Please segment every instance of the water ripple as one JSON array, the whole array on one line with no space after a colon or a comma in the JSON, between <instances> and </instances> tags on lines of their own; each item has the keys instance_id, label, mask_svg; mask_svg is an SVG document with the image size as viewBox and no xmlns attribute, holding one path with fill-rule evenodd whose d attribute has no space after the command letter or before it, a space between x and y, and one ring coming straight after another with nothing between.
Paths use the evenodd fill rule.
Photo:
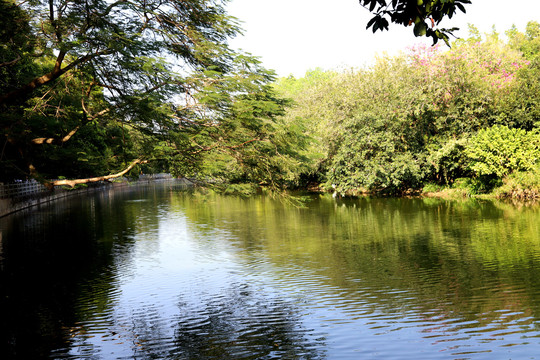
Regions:
<instances>
[{"instance_id":1,"label":"water ripple","mask_svg":"<svg viewBox=\"0 0 540 360\"><path fill-rule=\"evenodd\" d=\"M339 205L323 200L307 209L289 208L269 200L212 197L192 199L166 190L161 198L134 196L121 201L125 214L112 205L93 208L92 218L101 221L94 224L97 239L77 239L85 245L73 250L73 235L65 242L67 258L78 252L85 255L77 259L87 267L77 275L59 276L67 269L75 269L74 263L38 279L46 281L44 289L61 295L49 298L45 290L38 296L22 288L36 299L29 308L36 309L39 328L55 348L49 351L52 358L89 359L382 359L399 358L422 359L483 359L534 358L540 347L540 241L533 225L540 222L536 214L525 211L517 216L480 204L462 206L439 203L428 205L416 200L364 199L350 206L348 200ZM54 251L46 252L51 243L32 254L37 239L21 249L33 255L26 263L23 256L10 261L9 244L3 240L2 264L9 265L19 261L27 266L47 254L55 261ZM22 272L25 277L8 281L39 287L38 282L28 280L40 272ZM46 282L56 276L61 280L53 286ZM40 262L39 270L56 265ZM84 264L87 253L95 262ZM55 318L61 307L68 310ZM530 228L530 237L522 236ZM511 235L519 229L520 237Z\"/></svg>"}]
</instances>

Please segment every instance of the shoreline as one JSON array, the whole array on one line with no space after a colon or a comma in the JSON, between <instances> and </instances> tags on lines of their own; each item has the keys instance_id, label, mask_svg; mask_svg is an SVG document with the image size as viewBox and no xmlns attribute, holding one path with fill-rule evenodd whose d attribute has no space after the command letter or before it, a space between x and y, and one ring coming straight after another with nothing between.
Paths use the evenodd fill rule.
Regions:
<instances>
[{"instance_id":1,"label":"shoreline","mask_svg":"<svg viewBox=\"0 0 540 360\"><path fill-rule=\"evenodd\" d=\"M41 188L39 183L32 184L33 188L31 192L25 193L15 191L9 196L4 193L0 200L0 218L10 215L14 213L68 197L99 191L111 188L121 188L139 184L147 184L152 182L173 181L177 181L187 185L190 181L186 179L176 179L169 175L164 177L164 174L157 174L155 175L143 175L135 180L124 179L115 181L106 181L89 184L75 188L56 187L52 190L45 190Z\"/></svg>"}]
</instances>

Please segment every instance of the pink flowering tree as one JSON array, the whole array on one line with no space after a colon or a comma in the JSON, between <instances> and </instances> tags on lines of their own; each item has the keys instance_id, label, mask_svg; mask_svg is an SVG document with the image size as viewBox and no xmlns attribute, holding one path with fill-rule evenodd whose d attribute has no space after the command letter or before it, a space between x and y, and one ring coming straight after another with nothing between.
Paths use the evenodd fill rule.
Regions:
<instances>
[{"instance_id":1,"label":"pink flowering tree","mask_svg":"<svg viewBox=\"0 0 540 360\"><path fill-rule=\"evenodd\" d=\"M458 41L452 49L430 48L420 47L409 50L409 57L411 65L419 74L420 85L430 94L432 100L430 104L437 116L433 119L439 132L449 132L453 137L488 126L498 123L500 105L517 84L516 79L520 70L528 66L530 62L522 57L520 52L512 49L497 38L496 34L490 34L485 41L479 41L475 38L463 41Z\"/></svg>"},{"instance_id":2,"label":"pink flowering tree","mask_svg":"<svg viewBox=\"0 0 540 360\"><path fill-rule=\"evenodd\" d=\"M310 152L322 155L312 172L320 174L329 189L340 194L353 193L359 190L365 190L389 193L401 193L421 187L427 182L452 184L457 178L477 176L466 150L471 139L478 131L498 125L528 131L540 123L539 111L540 85L539 61L520 50L535 48L527 42L538 37L530 36L513 45L504 41L494 33L482 37L472 27L473 35L469 39L456 41L450 49L444 46L417 46L396 57L382 56L371 67L343 72L322 72L310 73L303 79L288 79L285 83L297 105L286 114L292 124L302 118L303 124L317 140Z\"/></svg>"}]
</instances>

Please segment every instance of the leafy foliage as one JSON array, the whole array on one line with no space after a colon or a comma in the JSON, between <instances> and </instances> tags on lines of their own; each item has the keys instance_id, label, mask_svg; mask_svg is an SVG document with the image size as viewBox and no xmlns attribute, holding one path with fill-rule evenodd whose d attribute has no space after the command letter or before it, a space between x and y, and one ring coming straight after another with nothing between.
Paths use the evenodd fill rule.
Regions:
<instances>
[{"instance_id":1,"label":"leafy foliage","mask_svg":"<svg viewBox=\"0 0 540 360\"><path fill-rule=\"evenodd\" d=\"M503 179L503 184L495 190L497 197L503 198L508 197L522 199L538 199L540 196L540 167L537 163L534 168L528 171L515 171Z\"/></svg>"},{"instance_id":2,"label":"leafy foliage","mask_svg":"<svg viewBox=\"0 0 540 360\"><path fill-rule=\"evenodd\" d=\"M470 159L470 168L477 174L481 176L488 176L493 175L499 178L503 178L515 171L525 171L534 169L537 159L540 155L540 134L536 131L529 131L515 128L511 129L506 126L499 126L497 125L490 128L482 129L471 139L465 150L465 152Z\"/></svg>"},{"instance_id":3,"label":"leafy foliage","mask_svg":"<svg viewBox=\"0 0 540 360\"><path fill-rule=\"evenodd\" d=\"M237 22L226 13L223 0L150 0L142 2L93 0L87 1L62 0L58 1L2 2L7 27L17 35L9 40L5 31L0 34L5 43L0 70L13 75L0 84L0 121L6 140L0 160L3 181L25 176L38 178L87 177L119 171L136 160L136 172L169 171L177 175L220 182L243 181L279 187L295 182L295 168L300 166L301 150L306 140L300 128L288 126L279 120L288 102L275 94L270 84L275 74L263 68L256 57L230 50L226 41L240 32ZM21 61L10 62L17 55Z\"/></svg>"},{"instance_id":4,"label":"leafy foliage","mask_svg":"<svg viewBox=\"0 0 540 360\"><path fill-rule=\"evenodd\" d=\"M428 150L429 155L428 156L427 161L432 167L432 175L438 183L450 184L457 179L469 174L468 167L469 160L465 154L465 149L468 142L468 138L465 137L457 139L451 139L441 145L439 144L433 144L431 149Z\"/></svg>"},{"instance_id":5,"label":"leafy foliage","mask_svg":"<svg viewBox=\"0 0 540 360\"><path fill-rule=\"evenodd\" d=\"M440 29L436 28L445 17L452 18L458 11L466 12L464 4L470 4L471 0L418 0L414 1L404 0L359 0L360 4L366 8L375 15L367 24L367 28L372 28L374 33L378 30L388 30L390 22L404 26L410 26L414 24L413 29L414 36L424 36L431 37L435 44L442 39L448 44L449 36L458 28L446 29L442 28Z\"/></svg>"},{"instance_id":6,"label":"leafy foliage","mask_svg":"<svg viewBox=\"0 0 540 360\"><path fill-rule=\"evenodd\" d=\"M536 160L536 151L528 145L533 136L531 131L540 125L537 106L539 94L537 62L521 52L521 48L534 48L535 37L522 37L518 31L514 35L520 42L504 43L495 32L482 37L475 28L470 26L471 38L456 41L452 49L444 51L437 47L415 47L394 58L380 58L372 68L338 72L315 70L301 79L281 79L277 86L282 93L293 98L296 104L286 115L287 121L302 121L317 141L308 145L311 153L322 154L322 159L311 163L311 171L318 173L325 188L345 194L366 190L371 192L401 194L420 189L426 184L456 186L467 177L467 190L476 193L483 192L500 183L501 178L518 169L530 169ZM502 141L514 144L514 150L507 153L506 169L489 173L478 169L480 158L471 163L470 151L483 135L487 142L490 135L485 135L484 131L505 132L505 128L515 136ZM493 162L485 159L486 167Z\"/></svg>"}]
</instances>

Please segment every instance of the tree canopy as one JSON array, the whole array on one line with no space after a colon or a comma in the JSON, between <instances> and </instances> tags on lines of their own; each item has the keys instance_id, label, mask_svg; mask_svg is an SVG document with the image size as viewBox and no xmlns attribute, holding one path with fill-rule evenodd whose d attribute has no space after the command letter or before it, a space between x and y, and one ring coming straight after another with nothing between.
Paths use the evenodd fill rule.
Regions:
<instances>
[{"instance_id":1,"label":"tree canopy","mask_svg":"<svg viewBox=\"0 0 540 360\"><path fill-rule=\"evenodd\" d=\"M399 57L380 59L372 68L340 73L313 71L301 79L282 79L274 85L275 73L264 68L257 57L230 49L227 41L241 32L236 19L225 13L226 0L82 0L0 0L0 125L3 133L0 155L0 181L31 177L51 186L70 185L114 178L129 173L165 171L243 191L253 188L240 185L246 183L281 188L316 182L343 194L363 189L397 194L422 187L424 183L453 184L463 177L477 177L482 185L522 171L533 171L537 163L526 160L537 153L539 120L539 23L530 21L524 34L513 28L507 32L509 42L503 42L495 32L484 39L472 26L470 39L456 41L454 47L446 52L434 47L418 47ZM389 22L413 27L413 33L447 41L452 29L437 29L442 19L463 10L469 0L398 1L364 0L359 2L376 15L367 25L375 31L388 29ZM511 157L520 161L489 167L486 159L505 159Z\"/></svg>"},{"instance_id":2,"label":"tree canopy","mask_svg":"<svg viewBox=\"0 0 540 360\"><path fill-rule=\"evenodd\" d=\"M53 185L75 183L67 181L48 181L59 177L97 179L96 174L122 174L134 167L141 171L170 171L178 175L246 180L272 184L284 180L283 164L295 163L294 152L288 148L288 136L298 137L279 124L278 116L283 114L287 101L276 96L269 84L274 78L273 72L264 69L256 57L231 50L226 41L240 33L237 21L226 13L224 0L147 0L143 1L71 0L35 0L29 1L1 0L0 97L0 124L4 133L0 162L3 180L31 176ZM222 168L225 162L228 168L226 177Z\"/></svg>"},{"instance_id":3,"label":"tree canopy","mask_svg":"<svg viewBox=\"0 0 540 360\"><path fill-rule=\"evenodd\" d=\"M394 57L380 57L372 67L339 72L316 70L307 73L305 77L280 79L277 86L280 92L294 100L297 106L287 111L287 121L302 123L317 141L310 145L309 153L320 154L305 177L338 194L354 194L362 191L397 195L421 190L427 183L436 186L465 186L476 192L486 191L520 172L533 172L532 180L540 193L540 165L538 161L540 117L539 109L540 89L539 73L540 63L540 23L531 21L523 34L514 27L507 32L508 41L504 41L496 32L483 36L472 26L470 38L455 41L451 49L442 49L438 46L415 46Z\"/></svg>"},{"instance_id":4,"label":"tree canopy","mask_svg":"<svg viewBox=\"0 0 540 360\"><path fill-rule=\"evenodd\" d=\"M404 26L413 26L413 32L415 36L424 36L431 37L435 44L442 38L448 45L449 35L458 28L437 28L441 21L446 17L451 18L459 11L464 12L466 11L464 4L470 4L471 0L359 0L360 4L366 8L375 15L367 24L367 28L372 28L373 32L385 30L388 30L390 22Z\"/></svg>"}]
</instances>

